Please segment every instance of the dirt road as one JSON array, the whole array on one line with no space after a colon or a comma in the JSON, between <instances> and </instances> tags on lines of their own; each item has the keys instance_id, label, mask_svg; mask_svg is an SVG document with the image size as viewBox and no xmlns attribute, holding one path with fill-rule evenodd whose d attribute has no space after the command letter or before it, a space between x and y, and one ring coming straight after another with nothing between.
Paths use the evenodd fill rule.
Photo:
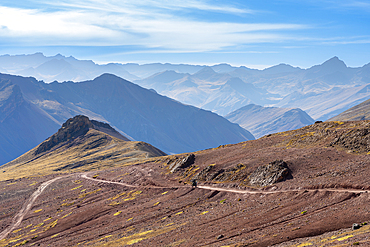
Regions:
<instances>
[{"instance_id":1,"label":"dirt road","mask_svg":"<svg viewBox=\"0 0 370 247\"><path fill-rule=\"evenodd\" d=\"M247 194L265 194L286 193L290 192L313 191L327 191L343 193L370 193L370 190L348 189L307 189L285 190L263 191L257 191L236 189L213 187L200 185L196 188L201 189L216 191L221 191L234 193ZM21 209L13 219L11 225L2 232L0 234L0 240L4 239L10 232L19 226L22 221L24 217L29 211L35 201L46 188L51 184L57 180L64 178L69 176L64 176L52 179L41 184L40 186L31 196L24 204ZM98 182L112 184L116 184L129 187L152 188L161 188L165 189L172 188L191 188L191 186L170 186L166 187L156 186L143 186L133 185L121 182L110 181L93 178L86 176L90 173L85 173L81 174L74 174L82 178Z\"/></svg>"},{"instance_id":2,"label":"dirt road","mask_svg":"<svg viewBox=\"0 0 370 247\"><path fill-rule=\"evenodd\" d=\"M260 191L249 190L235 189L215 187L199 185L195 188L210 190L215 191L221 191L234 193L247 194L269 194L293 192L310 191L324 191L348 193L370 193L370 191L368 190L354 189L333 189L328 188L326 189L306 189L284 190L265 191L259 190ZM133 185L121 182L110 181L104 180L88 177L88 173L85 173L81 175L82 178L90 180L97 182L101 182L105 183L122 185L125 186L130 187L153 188L162 188L166 189L171 188L191 188L191 186L174 186L168 187L154 186L147 186Z\"/></svg>"},{"instance_id":3,"label":"dirt road","mask_svg":"<svg viewBox=\"0 0 370 247\"><path fill-rule=\"evenodd\" d=\"M35 191L25 203L22 207L20 211L16 214L12 221L11 225L2 232L0 234L0 240L4 239L12 230L19 226L23 219L26 214L28 213L32 206L35 201L48 186L57 180L67 177L65 176L62 177L58 177L45 182L41 184L39 188Z\"/></svg>"}]
</instances>

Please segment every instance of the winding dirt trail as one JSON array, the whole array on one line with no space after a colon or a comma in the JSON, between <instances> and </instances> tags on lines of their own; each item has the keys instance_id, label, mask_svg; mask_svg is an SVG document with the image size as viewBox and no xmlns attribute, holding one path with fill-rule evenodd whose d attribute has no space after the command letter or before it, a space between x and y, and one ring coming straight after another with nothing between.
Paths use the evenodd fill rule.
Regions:
<instances>
[{"instance_id":1,"label":"winding dirt trail","mask_svg":"<svg viewBox=\"0 0 370 247\"><path fill-rule=\"evenodd\" d=\"M58 177L42 183L39 187L30 197L24 204L19 212L14 217L10 226L0 233L0 240L4 239L10 232L19 226L22 221L24 217L29 211L35 201L48 186L54 182L60 179L68 177L73 175ZM313 191L327 191L343 193L370 193L370 190L350 189L306 189L286 190L264 191L256 191L215 187L207 186L200 185L195 188L216 191L221 191L234 193L247 194L266 194L285 193L290 192ZM191 188L191 186L170 186L166 187L156 186L146 186L134 185L121 182L110 181L93 178L86 176L90 173L84 173L80 174L73 174L85 179L104 183L121 185L129 187L152 188L161 188L165 189L176 188Z\"/></svg>"},{"instance_id":2,"label":"winding dirt trail","mask_svg":"<svg viewBox=\"0 0 370 247\"><path fill-rule=\"evenodd\" d=\"M35 201L48 186L57 180L64 178L69 176L61 176L63 177L58 177L45 182L41 184L38 188L30 197L24 204L21 209L14 217L10 226L0 233L0 240L4 239L11 231L19 226L23 219L26 214L28 213L32 206Z\"/></svg>"},{"instance_id":3,"label":"winding dirt trail","mask_svg":"<svg viewBox=\"0 0 370 247\"><path fill-rule=\"evenodd\" d=\"M301 189L285 190L263 191L243 190L239 189L235 189L215 187L199 185L196 188L215 191L221 191L234 193L247 194L274 194L278 193L297 192L308 191L306 192L313 191L322 191L326 192L328 191L332 192L351 193L370 193L370 190L352 189L334 189L329 188L323 189ZM81 177L85 179L91 180L96 182L100 182L112 184L116 184L125 186L130 187L153 188L162 188L166 189L171 188L191 188L191 186L170 186L166 187L156 186L147 186L133 185L121 182L110 181L104 180L88 177L88 173L83 173L85 174L81 174Z\"/></svg>"}]
</instances>

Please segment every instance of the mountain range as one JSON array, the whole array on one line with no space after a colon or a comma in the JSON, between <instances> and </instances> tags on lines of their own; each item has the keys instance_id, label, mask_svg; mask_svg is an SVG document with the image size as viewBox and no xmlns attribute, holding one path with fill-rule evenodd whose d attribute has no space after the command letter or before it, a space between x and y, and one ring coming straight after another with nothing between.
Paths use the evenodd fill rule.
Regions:
<instances>
[{"instance_id":1,"label":"mountain range","mask_svg":"<svg viewBox=\"0 0 370 247\"><path fill-rule=\"evenodd\" d=\"M226 73L217 73L210 67L206 67L193 74L178 73L174 71L169 71L161 72L143 80L137 80L134 82L146 88L152 88L159 93L187 104L194 105L203 109L210 110L220 115L224 115L245 105L251 103L262 105L270 104L278 102L274 98L279 97L279 95L270 94L265 90L256 87L251 83L246 83L237 77L233 77Z\"/></svg>"},{"instance_id":2,"label":"mountain range","mask_svg":"<svg viewBox=\"0 0 370 247\"><path fill-rule=\"evenodd\" d=\"M253 135L238 125L230 122L214 113L184 104L141 87L114 75L104 74L91 81L77 82L67 82L61 83L55 82L48 84L32 78L0 74L0 108L1 112L0 131L0 136L5 137L1 143L1 164L8 162L37 145L55 132L64 121L76 115L85 115L92 119L108 123L129 138L150 143L167 153L181 153L216 147L220 145L254 139Z\"/></svg>"},{"instance_id":3,"label":"mountain range","mask_svg":"<svg viewBox=\"0 0 370 247\"><path fill-rule=\"evenodd\" d=\"M68 81L77 81L90 80L104 73L111 73L129 80L139 79L140 78L129 73L119 64L111 63L103 65L99 65L90 60L79 60L71 56L70 57L66 57L59 54L49 57L45 56L41 53L34 53L36 54L24 55L14 55L16 56L4 55L0 56L0 72L5 73L19 75L28 77L31 76L46 82L61 81L59 82Z\"/></svg>"},{"instance_id":4,"label":"mountain range","mask_svg":"<svg viewBox=\"0 0 370 247\"><path fill-rule=\"evenodd\" d=\"M153 89L159 93L184 103L215 112L223 116L248 104L289 108L299 108L305 111L315 120L326 120L370 98L370 92L367 88L370 84L370 63L358 68L350 68L336 56L321 64L304 69L285 64L281 64L267 68L263 70L251 69L243 66L237 67L226 64L218 64L213 66L180 64L158 63L140 65L132 63L123 64L115 63L100 65L88 60L79 60L72 57L66 57L59 54L55 56L47 57L40 53L35 54L12 56L6 55L0 56L0 72L34 77L45 82L60 81L74 81L91 80L103 73L111 73L136 83L148 89Z\"/></svg>"},{"instance_id":5,"label":"mountain range","mask_svg":"<svg viewBox=\"0 0 370 247\"><path fill-rule=\"evenodd\" d=\"M135 82L144 87L151 88L164 95L217 113L224 116L231 112L251 103L264 106L273 106L287 108L299 108L305 111L315 120L326 120L369 98L370 94L370 63L360 68L350 68L336 56L322 64L306 69L302 69L283 64L262 70L255 70L244 67L240 67L228 72L217 73L210 67L205 68L193 74L180 74L173 71L162 72L142 80L135 80Z\"/></svg>"}]
</instances>

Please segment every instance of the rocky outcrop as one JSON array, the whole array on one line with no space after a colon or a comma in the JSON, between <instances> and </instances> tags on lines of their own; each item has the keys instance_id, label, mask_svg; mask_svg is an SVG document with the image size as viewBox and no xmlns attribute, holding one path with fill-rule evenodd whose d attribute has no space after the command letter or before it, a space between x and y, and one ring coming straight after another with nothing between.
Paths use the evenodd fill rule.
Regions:
<instances>
[{"instance_id":1,"label":"rocky outcrop","mask_svg":"<svg viewBox=\"0 0 370 247\"><path fill-rule=\"evenodd\" d=\"M195 160L195 155L193 154L191 154L184 157L177 157L168 161L167 160L168 168L172 174L173 173L181 169L187 168L193 164Z\"/></svg>"},{"instance_id":2,"label":"rocky outcrop","mask_svg":"<svg viewBox=\"0 0 370 247\"><path fill-rule=\"evenodd\" d=\"M50 150L54 147L60 144L77 138L78 137L83 136L91 129L95 129L103 132L112 136L116 137L125 141L130 141L123 136L113 128L109 124L100 122L93 120L90 121L88 117L82 115L78 115L74 117L67 120L58 131L58 132L53 135L45 141L39 145L34 154L36 155Z\"/></svg>"},{"instance_id":3,"label":"rocky outcrop","mask_svg":"<svg viewBox=\"0 0 370 247\"><path fill-rule=\"evenodd\" d=\"M80 115L79 115L72 118L68 119L62 126L58 131L58 132L53 135L47 140L41 144L40 145L36 150L34 154L37 155L41 153L45 152L51 149L59 144L73 139L79 136L84 135L87 133L90 128L93 128L93 124L90 121L88 117Z\"/></svg>"},{"instance_id":4,"label":"rocky outcrop","mask_svg":"<svg viewBox=\"0 0 370 247\"><path fill-rule=\"evenodd\" d=\"M246 166L245 165L240 163L233 167L232 167L225 169L217 169L217 167L213 164L210 165L206 167L199 173L195 176L195 179L203 181L225 182L240 181L244 179L247 175L246 176L245 170Z\"/></svg>"},{"instance_id":5,"label":"rocky outcrop","mask_svg":"<svg viewBox=\"0 0 370 247\"><path fill-rule=\"evenodd\" d=\"M366 153L370 151L370 132L369 128L366 128L362 129L354 129L347 132L341 135L329 144L334 147L336 146L355 152L361 153L366 152Z\"/></svg>"},{"instance_id":6,"label":"rocky outcrop","mask_svg":"<svg viewBox=\"0 0 370 247\"><path fill-rule=\"evenodd\" d=\"M287 163L282 160L277 160L267 164L269 165L260 166L248 177L249 183L252 186L263 187L274 184L287 178L290 173Z\"/></svg>"}]
</instances>

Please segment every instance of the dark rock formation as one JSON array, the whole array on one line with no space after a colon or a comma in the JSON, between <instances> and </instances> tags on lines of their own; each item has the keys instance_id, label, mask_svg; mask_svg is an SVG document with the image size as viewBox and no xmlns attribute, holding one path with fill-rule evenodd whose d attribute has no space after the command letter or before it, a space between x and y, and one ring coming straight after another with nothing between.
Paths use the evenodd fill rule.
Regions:
<instances>
[{"instance_id":1,"label":"dark rock formation","mask_svg":"<svg viewBox=\"0 0 370 247\"><path fill-rule=\"evenodd\" d=\"M179 170L180 169L186 168L193 164L195 160L195 155L193 154L191 154L184 157L179 158L171 159L167 162L169 170L173 173Z\"/></svg>"},{"instance_id":2,"label":"dark rock formation","mask_svg":"<svg viewBox=\"0 0 370 247\"><path fill-rule=\"evenodd\" d=\"M206 167L194 177L197 179L203 181L208 181L223 182L230 181L228 182L236 181L240 181L245 179L247 175L246 172L246 167L245 165L240 163L235 166L226 169L220 168L222 169L217 169L217 167L213 164Z\"/></svg>"},{"instance_id":3,"label":"dark rock formation","mask_svg":"<svg viewBox=\"0 0 370 247\"><path fill-rule=\"evenodd\" d=\"M87 133L90 128L93 128L93 125L87 116L78 115L73 118L68 119L62 126L58 131L58 132L51 136L48 140L44 142L39 146L35 152L35 155L37 155L44 152L49 150L61 143L66 141L71 140L79 136L84 135Z\"/></svg>"},{"instance_id":4,"label":"dark rock formation","mask_svg":"<svg viewBox=\"0 0 370 247\"><path fill-rule=\"evenodd\" d=\"M338 137L332 142L331 141L330 146L338 146L342 148L348 149L355 152L369 152L370 150L370 131L367 127L363 129L354 129L347 132L343 134Z\"/></svg>"},{"instance_id":5,"label":"dark rock formation","mask_svg":"<svg viewBox=\"0 0 370 247\"><path fill-rule=\"evenodd\" d=\"M352 230L356 230L361 228L361 225L360 225L356 223L355 222L352 226Z\"/></svg>"},{"instance_id":6,"label":"dark rock formation","mask_svg":"<svg viewBox=\"0 0 370 247\"><path fill-rule=\"evenodd\" d=\"M266 186L271 185L280 181L283 181L290 174L289 169L287 165L287 163L282 160L276 160L264 166L259 166L249 177L249 184L253 186L262 187Z\"/></svg>"}]
</instances>

